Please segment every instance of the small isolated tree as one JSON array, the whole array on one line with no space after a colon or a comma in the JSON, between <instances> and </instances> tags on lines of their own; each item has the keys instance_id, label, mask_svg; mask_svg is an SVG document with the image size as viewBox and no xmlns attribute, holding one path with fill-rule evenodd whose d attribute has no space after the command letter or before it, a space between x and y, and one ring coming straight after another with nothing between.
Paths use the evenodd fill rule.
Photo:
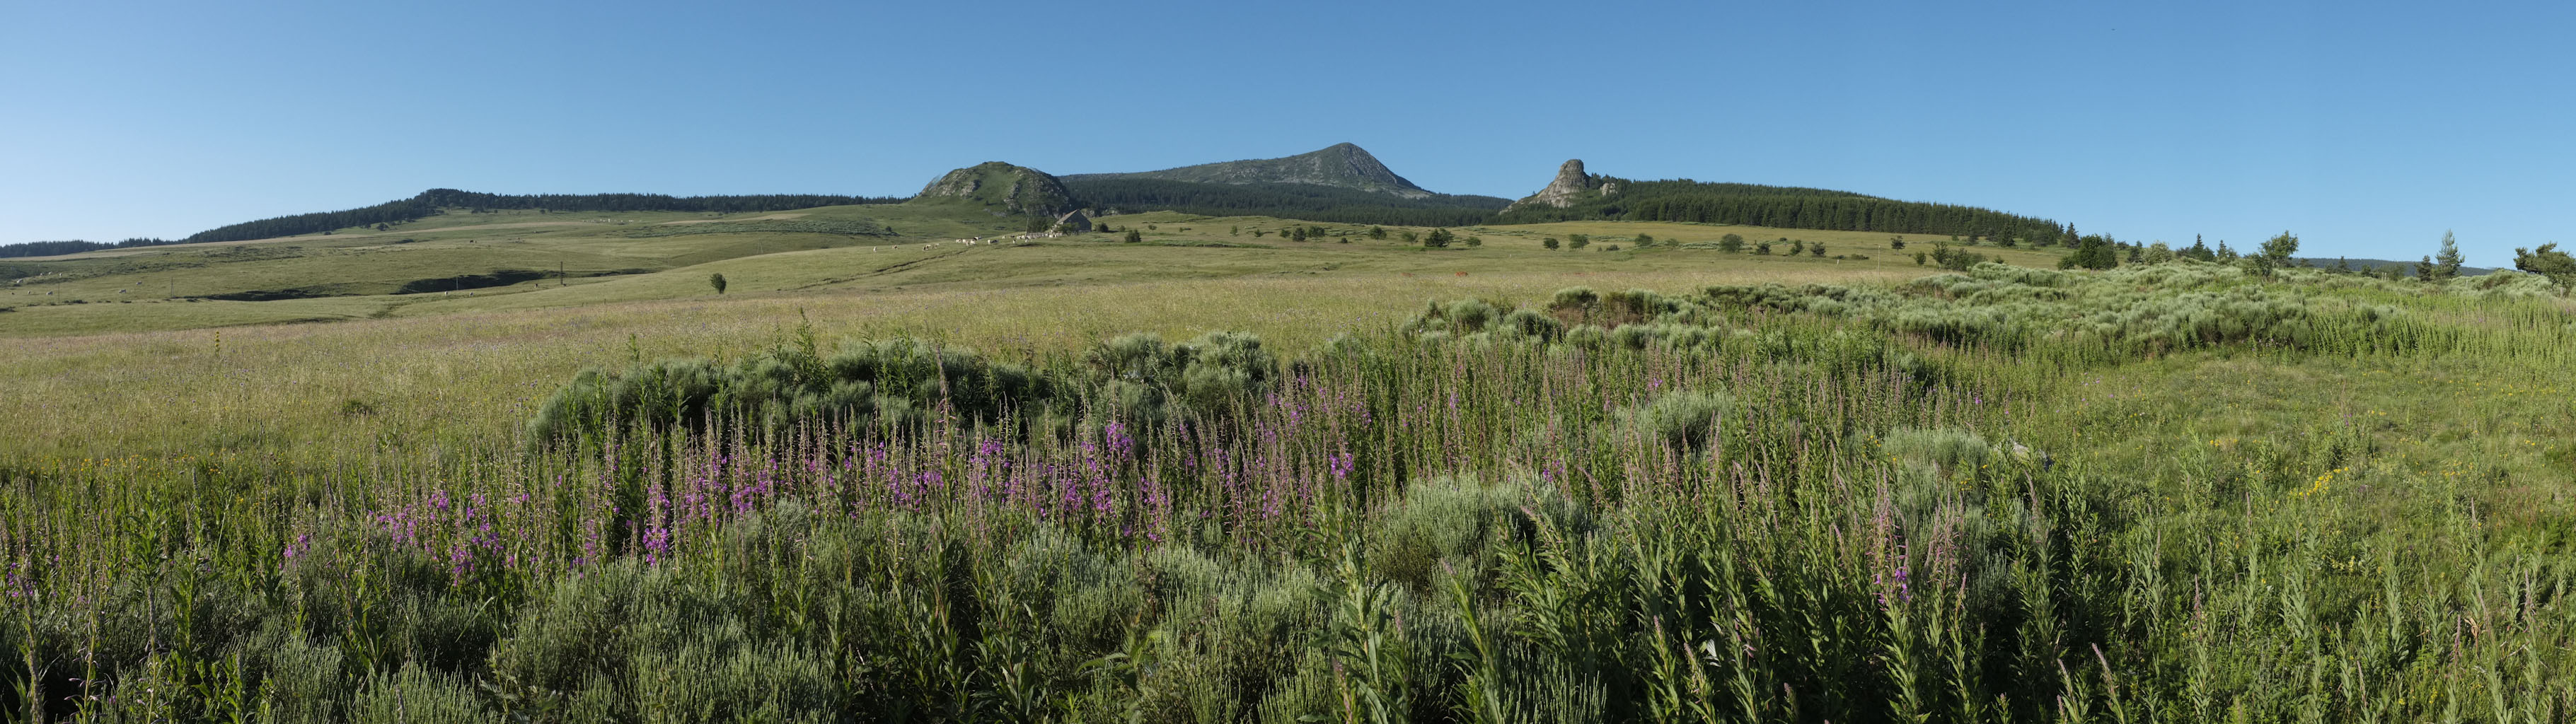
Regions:
<instances>
[{"instance_id":1,"label":"small isolated tree","mask_svg":"<svg viewBox=\"0 0 2576 724\"><path fill-rule=\"evenodd\" d=\"M1240 236L1241 231L1239 226L1229 226L1229 236Z\"/></svg>"},{"instance_id":2,"label":"small isolated tree","mask_svg":"<svg viewBox=\"0 0 2576 724\"><path fill-rule=\"evenodd\" d=\"M1809 246L1809 251L1812 256L1818 257L1822 257L1826 255L1826 250L1825 245L1821 242L1817 242Z\"/></svg>"},{"instance_id":3,"label":"small isolated tree","mask_svg":"<svg viewBox=\"0 0 2576 724\"><path fill-rule=\"evenodd\" d=\"M1126 243L1139 243L1143 240L1141 233L1131 227L1125 233L1123 240Z\"/></svg>"},{"instance_id":4,"label":"small isolated tree","mask_svg":"<svg viewBox=\"0 0 2576 724\"><path fill-rule=\"evenodd\" d=\"M1400 234L1401 241L1406 244L1413 244L1418 242L1420 237L1415 232L1409 231L1405 231Z\"/></svg>"},{"instance_id":5,"label":"small isolated tree","mask_svg":"<svg viewBox=\"0 0 2576 724\"><path fill-rule=\"evenodd\" d=\"M1483 243L1482 237L1474 236L1469 236L1464 241L1465 245L1469 247L1481 247Z\"/></svg>"},{"instance_id":6,"label":"small isolated tree","mask_svg":"<svg viewBox=\"0 0 2576 724\"><path fill-rule=\"evenodd\" d=\"M2419 262L2415 265L2413 275L2417 281L2431 281L2435 279L2439 269L2429 255L2420 258Z\"/></svg>"},{"instance_id":7,"label":"small isolated tree","mask_svg":"<svg viewBox=\"0 0 2576 724\"><path fill-rule=\"evenodd\" d=\"M2453 232L2446 230L2439 251L2433 258L2435 265L2435 280L2445 280L2457 277L2464 264L2464 258L2458 248Z\"/></svg>"},{"instance_id":8,"label":"small isolated tree","mask_svg":"<svg viewBox=\"0 0 2576 724\"><path fill-rule=\"evenodd\" d=\"M1544 248L1550 250L1556 250L1560 247L1560 243L1558 239L1554 237L1545 237L1542 242Z\"/></svg>"},{"instance_id":9,"label":"small isolated tree","mask_svg":"<svg viewBox=\"0 0 2576 724\"><path fill-rule=\"evenodd\" d=\"M1758 255L1770 255L1772 252L1773 242L1765 240L1755 243L1755 253Z\"/></svg>"},{"instance_id":10,"label":"small isolated tree","mask_svg":"<svg viewBox=\"0 0 2576 724\"><path fill-rule=\"evenodd\" d=\"M2260 248L2260 255L2257 261L2258 270L2268 277L2274 269L2287 265L2292 255L2297 252L2299 245L2297 237L2286 230L2280 234L2265 241Z\"/></svg>"},{"instance_id":11,"label":"small isolated tree","mask_svg":"<svg viewBox=\"0 0 2576 724\"><path fill-rule=\"evenodd\" d=\"M1913 256L1914 262L1919 266L1927 265L1928 256L1925 252L1917 251Z\"/></svg>"},{"instance_id":12,"label":"small isolated tree","mask_svg":"<svg viewBox=\"0 0 2576 724\"><path fill-rule=\"evenodd\" d=\"M1589 245L1590 241L1588 235L1582 234L1570 234L1568 237L1568 244L1571 249L1579 250L1584 248Z\"/></svg>"},{"instance_id":13,"label":"small isolated tree","mask_svg":"<svg viewBox=\"0 0 2576 724\"><path fill-rule=\"evenodd\" d=\"M1719 250L1731 253L1741 252L1745 244L1745 240L1738 234L1729 233L1720 238L1718 244Z\"/></svg>"},{"instance_id":14,"label":"small isolated tree","mask_svg":"<svg viewBox=\"0 0 2576 724\"><path fill-rule=\"evenodd\" d=\"M1805 240L1792 240L1788 255L1793 257L1802 254L1807 246Z\"/></svg>"},{"instance_id":15,"label":"small isolated tree","mask_svg":"<svg viewBox=\"0 0 2576 724\"><path fill-rule=\"evenodd\" d=\"M713 273L708 279L708 283L715 292L720 295L725 293L728 286L728 282L725 276L720 273Z\"/></svg>"},{"instance_id":16,"label":"small isolated tree","mask_svg":"<svg viewBox=\"0 0 2576 724\"><path fill-rule=\"evenodd\" d=\"M1367 236L1372 239L1381 240L1387 238L1387 232L1383 227L1377 226L1372 226L1367 233Z\"/></svg>"},{"instance_id":17,"label":"small isolated tree","mask_svg":"<svg viewBox=\"0 0 2576 724\"><path fill-rule=\"evenodd\" d=\"M1455 239L1454 234L1445 228L1436 228L1422 238L1422 244L1427 248L1444 248L1450 245Z\"/></svg>"},{"instance_id":18,"label":"small isolated tree","mask_svg":"<svg viewBox=\"0 0 2576 724\"><path fill-rule=\"evenodd\" d=\"M1655 243L1655 238L1649 234L1641 233L1635 236L1633 245L1637 248L1645 248L1649 247Z\"/></svg>"},{"instance_id":19,"label":"small isolated tree","mask_svg":"<svg viewBox=\"0 0 2576 724\"><path fill-rule=\"evenodd\" d=\"M1891 250L1903 250L1906 245L1906 240L1900 235L1891 237L1890 246Z\"/></svg>"}]
</instances>

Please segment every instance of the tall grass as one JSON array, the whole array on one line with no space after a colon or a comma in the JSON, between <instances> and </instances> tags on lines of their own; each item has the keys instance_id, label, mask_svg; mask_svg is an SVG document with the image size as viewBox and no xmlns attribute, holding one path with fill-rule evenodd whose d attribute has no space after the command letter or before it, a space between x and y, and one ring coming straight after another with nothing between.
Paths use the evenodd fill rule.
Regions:
<instances>
[{"instance_id":1,"label":"tall grass","mask_svg":"<svg viewBox=\"0 0 2576 724\"><path fill-rule=\"evenodd\" d=\"M2569 307L2559 297L2300 281L2073 274L1982 268L1902 287L1564 293L1524 308L1504 300L1443 302L1405 326L1366 331L1280 364L1237 335L1181 343L1130 337L1017 365L1045 398L961 395L987 363L902 344L857 344L850 359L914 361L901 424L796 402L795 390L888 379L817 355L741 363L741 385L772 378L786 403L557 410L579 433L563 445L459 444L293 464L252 456L64 460L0 470L7 707L16 719L339 721L1762 721L2565 720L2576 712L2570 504ZM2164 335L2198 303L2249 332ZM2423 403L2392 377L2435 375L2463 389ZM1126 402L1148 393L1196 402L1144 411ZM1949 327L1904 321L1911 312L1959 316Z\"/></svg>"}]
</instances>

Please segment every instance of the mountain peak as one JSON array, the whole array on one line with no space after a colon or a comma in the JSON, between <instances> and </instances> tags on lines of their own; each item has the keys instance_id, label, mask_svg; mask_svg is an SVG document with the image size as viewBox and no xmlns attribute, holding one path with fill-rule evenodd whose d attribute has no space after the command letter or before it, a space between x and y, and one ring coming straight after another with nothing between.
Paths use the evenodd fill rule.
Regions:
<instances>
[{"instance_id":1,"label":"mountain peak","mask_svg":"<svg viewBox=\"0 0 2576 724\"><path fill-rule=\"evenodd\" d=\"M1318 150L1293 156L1203 164L1148 172L1072 175L1064 178L1071 180L1122 178L1160 179L1236 185L1278 183L1338 187L1387 194L1408 199L1428 198L1432 194L1393 172L1367 151L1354 143L1343 142Z\"/></svg>"}]
</instances>

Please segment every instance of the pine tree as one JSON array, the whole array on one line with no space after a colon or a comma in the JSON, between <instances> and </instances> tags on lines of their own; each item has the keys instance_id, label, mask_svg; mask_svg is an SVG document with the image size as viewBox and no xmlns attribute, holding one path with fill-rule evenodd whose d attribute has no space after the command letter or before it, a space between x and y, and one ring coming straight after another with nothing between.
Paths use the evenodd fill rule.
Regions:
<instances>
[{"instance_id":1,"label":"pine tree","mask_svg":"<svg viewBox=\"0 0 2576 724\"><path fill-rule=\"evenodd\" d=\"M2433 258L2435 266L2435 280L2446 280L2458 276L2464 263L2464 258L2459 250L2453 232L2446 230L2439 251Z\"/></svg>"}]
</instances>

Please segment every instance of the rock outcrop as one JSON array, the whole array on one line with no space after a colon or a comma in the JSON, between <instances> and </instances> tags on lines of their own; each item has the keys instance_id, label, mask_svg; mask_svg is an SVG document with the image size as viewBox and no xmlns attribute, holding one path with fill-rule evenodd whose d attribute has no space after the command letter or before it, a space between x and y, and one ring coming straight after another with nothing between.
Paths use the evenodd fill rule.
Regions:
<instances>
[{"instance_id":1,"label":"rock outcrop","mask_svg":"<svg viewBox=\"0 0 2576 724\"><path fill-rule=\"evenodd\" d=\"M1581 159L1571 159L1563 163L1555 178L1546 187L1534 194L1519 200L1503 210L1507 212L1521 207L1542 205L1558 208L1569 207L1580 197L1596 192L1600 195L1616 194L1617 184L1604 177L1588 174Z\"/></svg>"},{"instance_id":2,"label":"rock outcrop","mask_svg":"<svg viewBox=\"0 0 2576 724\"><path fill-rule=\"evenodd\" d=\"M962 200L978 203L999 214L1018 214L1060 217L1078 207L1071 194L1056 177L1037 170L1001 162L988 162L974 166L953 170L927 185L915 198L914 202L936 202Z\"/></svg>"}]
</instances>

